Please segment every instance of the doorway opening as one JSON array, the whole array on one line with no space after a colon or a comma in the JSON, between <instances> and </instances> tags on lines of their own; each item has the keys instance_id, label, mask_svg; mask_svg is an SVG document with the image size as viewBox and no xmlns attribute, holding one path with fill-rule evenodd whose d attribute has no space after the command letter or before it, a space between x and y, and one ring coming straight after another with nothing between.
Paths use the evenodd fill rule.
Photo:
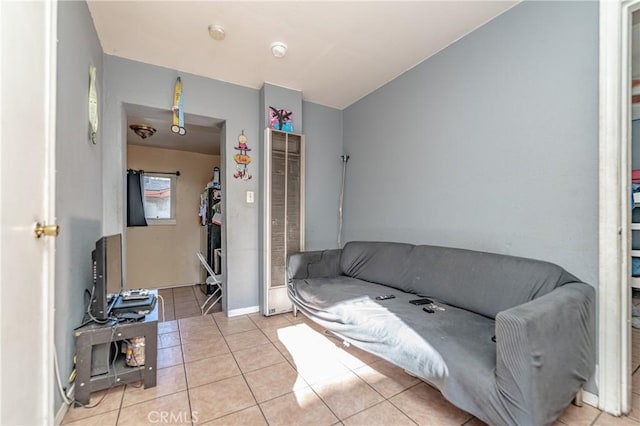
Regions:
<instances>
[{"instance_id":1,"label":"doorway opening","mask_svg":"<svg viewBox=\"0 0 640 426\"><path fill-rule=\"evenodd\" d=\"M200 315L209 292L214 290L207 284L207 273L197 256L200 252L214 271L221 276L225 268L223 253L224 247L225 224L222 218L222 194L225 189L221 171L223 162L221 150L225 120L184 113L185 135L171 132L172 111L128 104L124 108L127 119L125 163L129 177L139 181L144 215L143 223L127 223L124 245L125 264L124 268L125 282L128 288L156 288L163 297L165 307L159 318L167 321ZM209 312L222 311L222 304L220 300Z\"/></svg>"},{"instance_id":2,"label":"doorway opening","mask_svg":"<svg viewBox=\"0 0 640 426\"><path fill-rule=\"evenodd\" d=\"M631 263L631 275L630 279L631 295L631 363L630 368L631 398L640 398L640 347L640 10L631 12L630 49L630 55L629 62L631 71L630 92L627 97L631 99L630 118L627 128L627 136L630 142L630 151L629 160L631 171L630 189L631 193L631 214L628 238L630 243Z\"/></svg>"},{"instance_id":3,"label":"doorway opening","mask_svg":"<svg viewBox=\"0 0 640 426\"><path fill-rule=\"evenodd\" d=\"M599 129L599 278L598 315L598 367L597 376L598 386L597 407L611 414L618 415L628 413L631 409L633 360L631 331L632 313L632 267L633 262L632 221L633 217L630 201L632 194L631 96L632 74L631 56L633 13L640 8L640 0L632 0L623 2L601 2L599 21L600 34Z\"/></svg>"}]
</instances>

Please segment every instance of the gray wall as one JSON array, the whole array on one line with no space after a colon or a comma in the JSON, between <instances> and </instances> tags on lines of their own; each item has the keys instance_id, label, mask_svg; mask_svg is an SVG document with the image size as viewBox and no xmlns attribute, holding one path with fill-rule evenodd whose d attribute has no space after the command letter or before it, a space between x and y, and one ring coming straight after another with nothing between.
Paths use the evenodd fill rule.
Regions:
<instances>
[{"instance_id":1,"label":"gray wall","mask_svg":"<svg viewBox=\"0 0 640 426\"><path fill-rule=\"evenodd\" d=\"M470 248L543 259L557 263L597 287L598 266L597 247L598 97L598 2L523 2L345 110L344 115L344 148L351 157L348 170L345 215L346 240L391 240Z\"/></svg>"},{"instance_id":2,"label":"gray wall","mask_svg":"<svg viewBox=\"0 0 640 426\"><path fill-rule=\"evenodd\" d=\"M305 221L305 250L311 250L337 248L339 196L342 174L342 163L339 157L343 154L342 123L342 111L308 102L303 102L304 122L306 148Z\"/></svg>"},{"instance_id":3,"label":"gray wall","mask_svg":"<svg viewBox=\"0 0 640 426\"><path fill-rule=\"evenodd\" d=\"M302 93L303 92L274 85L266 82L260 90L260 104L258 112L260 116L260 128L265 129L269 125L270 106L279 109L284 109L293 112L292 118L293 122L293 131L296 133L303 133L303 122Z\"/></svg>"},{"instance_id":4,"label":"gray wall","mask_svg":"<svg viewBox=\"0 0 640 426\"><path fill-rule=\"evenodd\" d=\"M57 349L63 383L71 372L75 345L73 330L82 320L86 301L84 291L92 283L91 266L91 251L102 232L102 162L101 145L105 143L100 130L104 124L101 119L99 125L98 145L93 145L89 140L88 106L89 64L97 68L97 89L99 97L99 112L103 109L101 84L104 80L102 52L86 2L59 2L58 8L56 155L56 213L61 232L56 241L55 296L55 345ZM60 408L62 400L56 388L53 392L55 396L54 414Z\"/></svg>"},{"instance_id":5,"label":"gray wall","mask_svg":"<svg viewBox=\"0 0 640 426\"><path fill-rule=\"evenodd\" d=\"M106 79L105 90L104 136L108 143L104 145L104 187L103 209L105 233L124 232L124 185L126 141L126 121L122 104L132 104L164 109L170 109L175 78L181 76L183 88L185 112L198 115L226 120L224 144L221 148L221 176L223 188L224 218L226 229L223 244L227 265L225 272L226 295L225 299L227 311L258 306L258 233L258 203L250 204L245 203L245 191L250 190L257 192L260 184L257 165L252 164L253 179L246 181L234 179L235 165L232 155L226 155L237 143L237 136L244 130L254 161L261 157L257 110L259 91L165 68L105 55L104 62ZM194 200L195 209L199 200Z\"/></svg>"},{"instance_id":6,"label":"gray wall","mask_svg":"<svg viewBox=\"0 0 640 426\"><path fill-rule=\"evenodd\" d=\"M332 236L337 214L337 161L342 149L341 111L306 103L302 106L301 93L268 84L260 91L113 56L104 55L105 89L103 131L105 142L102 146L103 150L104 183L103 212L105 234L124 232L124 188L126 133L126 121L123 104L131 104L159 108L170 108L172 100L173 86L178 75L182 78L185 101L185 112L226 120L221 149L221 162L226 232L223 236L223 249L226 255L227 312L257 307L259 303L259 211L262 183L260 175L262 157L261 144L265 113L262 105L266 102L276 102L277 106L294 110L294 124L296 132L301 131L303 110L305 127L309 126L307 137L307 224L314 224L318 218L321 222L308 235L307 246L321 248L335 246ZM250 168L253 179L246 181L234 179L235 165L233 156L238 136L243 129L247 137L253 161ZM255 204L247 204L245 199L248 189L257 195ZM333 228L325 231L324 225Z\"/></svg>"}]
</instances>

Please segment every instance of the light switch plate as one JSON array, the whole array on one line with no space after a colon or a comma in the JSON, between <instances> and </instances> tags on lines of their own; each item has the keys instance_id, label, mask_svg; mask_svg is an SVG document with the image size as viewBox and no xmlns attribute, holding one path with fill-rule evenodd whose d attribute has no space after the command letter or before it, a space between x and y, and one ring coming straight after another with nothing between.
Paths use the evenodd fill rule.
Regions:
<instances>
[{"instance_id":1,"label":"light switch plate","mask_svg":"<svg viewBox=\"0 0 640 426\"><path fill-rule=\"evenodd\" d=\"M249 203L254 203L254 191L246 191L246 202Z\"/></svg>"}]
</instances>

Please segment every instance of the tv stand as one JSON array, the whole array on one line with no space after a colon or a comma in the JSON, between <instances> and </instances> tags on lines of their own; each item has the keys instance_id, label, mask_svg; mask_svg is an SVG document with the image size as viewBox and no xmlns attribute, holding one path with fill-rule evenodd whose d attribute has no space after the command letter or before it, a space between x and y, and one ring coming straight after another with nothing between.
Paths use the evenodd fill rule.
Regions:
<instances>
[{"instance_id":1,"label":"tv stand","mask_svg":"<svg viewBox=\"0 0 640 426\"><path fill-rule=\"evenodd\" d=\"M145 389L156 386L157 348L157 332L158 308L156 303L154 309L145 316L144 320L132 322L122 322L110 321L105 324L89 324L75 330L77 359L76 364L77 373L75 391L75 399L76 405L88 405L90 398L90 393L118 385L142 380ZM92 363L92 353L95 346L128 340L135 337L145 337L145 365L137 367L130 367L126 365L124 354L120 354L119 343L117 349L118 355L113 363L113 358L110 358L107 374L91 375ZM149 291L157 296L157 290Z\"/></svg>"}]
</instances>

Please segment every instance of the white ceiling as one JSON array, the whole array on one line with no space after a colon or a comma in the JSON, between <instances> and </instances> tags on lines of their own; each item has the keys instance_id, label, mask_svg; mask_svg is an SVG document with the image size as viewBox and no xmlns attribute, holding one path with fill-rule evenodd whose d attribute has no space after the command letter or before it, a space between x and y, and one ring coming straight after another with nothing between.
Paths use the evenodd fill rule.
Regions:
<instances>
[{"instance_id":1,"label":"white ceiling","mask_svg":"<svg viewBox=\"0 0 640 426\"><path fill-rule=\"evenodd\" d=\"M341 109L346 107L380 87L516 4L518 1L299 1L293 2L247 1L111 1L89 0L88 4L104 53L258 89L266 82L301 91L305 100ZM280 60L271 56L269 45L279 40L290 46L287 55ZM207 29L210 24L222 25L227 33L226 39L222 42L211 39Z\"/></svg>"}]
</instances>

